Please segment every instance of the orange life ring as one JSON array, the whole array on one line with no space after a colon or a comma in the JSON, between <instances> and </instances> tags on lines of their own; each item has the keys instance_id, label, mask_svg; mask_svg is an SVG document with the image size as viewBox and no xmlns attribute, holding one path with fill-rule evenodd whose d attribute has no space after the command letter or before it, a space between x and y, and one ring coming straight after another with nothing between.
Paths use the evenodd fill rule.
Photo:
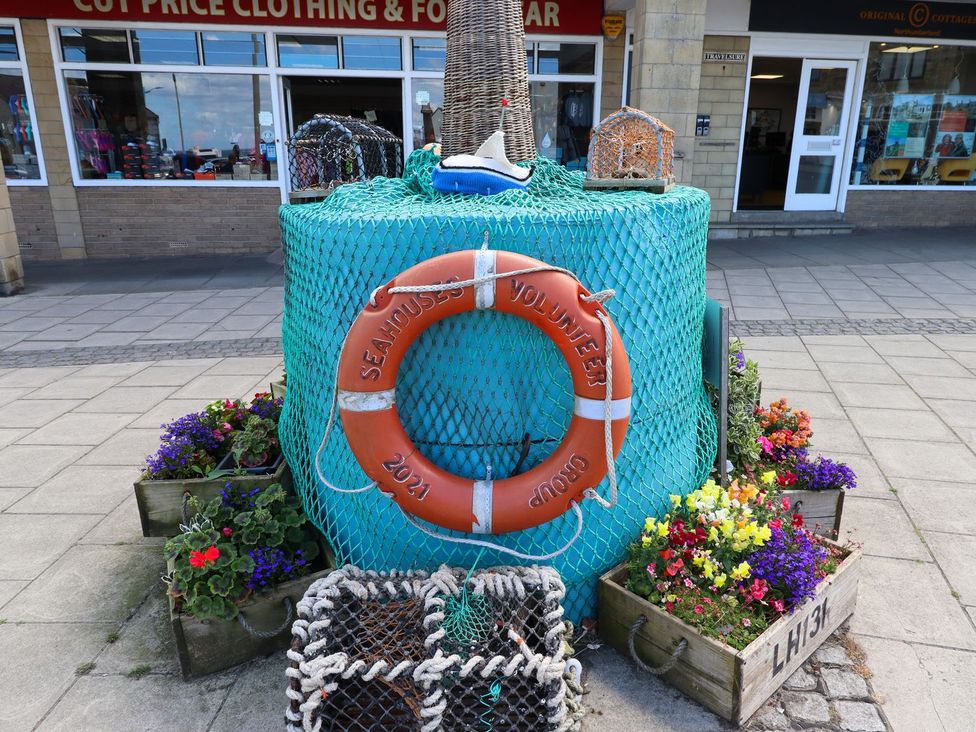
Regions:
<instances>
[{"instance_id":1,"label":"orange life ring","mask_svg":"<svg viewBox=\"0 0 976 732\"><path fill-rule=\"evenodd\" d=\"M582 300L590 293L569 274L549 269L438 292L418 291L434 283L449 283L549 265L521 254L503 251L470 250L442 255L413 266L376 291L348 333L339 361L337 401L346 438L362 469L408 513L438 526L465 532L500 534L530 528L555 519L580 500L583 492L598 485L607 473L604 427L606 387L606 349L604 329L597 312L605 314L612 334L612 454L618 454L628 427L632 389L628 360L620 337L601 304ZM567 434L553 453L539 465L522 474L495 481L472 481L450 473L433 464L417 450L402 426L395 403L395 385L400 364L414 340L433 323L453 315L476 309L493 309L521 317L543 330L555 343L569 364L576 397L574 412ZM389 293L390 287L417 286L415 292Z\"/></svg>"}]
</instances>

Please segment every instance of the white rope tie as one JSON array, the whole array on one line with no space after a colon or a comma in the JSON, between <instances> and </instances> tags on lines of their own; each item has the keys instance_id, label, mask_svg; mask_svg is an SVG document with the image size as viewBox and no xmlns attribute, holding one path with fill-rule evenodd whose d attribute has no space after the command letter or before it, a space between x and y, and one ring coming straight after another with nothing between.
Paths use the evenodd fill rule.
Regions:
<instances>
[{"instance_id":1,"label":"white rope tie","mask_svg":"<svg viewBox=\"0 0 976 732\"><path fill-rule=\"evenodd\" d=\"M605 337L606 363L606 379L604 405L604 431L605 453L608 480L610 487L610 500L603 499L594 489L587 489L583 495L594 500L606 509L611 509L617 504L617 486L612 437L612 375L613 371L612 362L613 331L608 317L601 310L595 313L603 326ZM580 298L584 301L602 304L617 294L614 289L606 289Z\"/></svg>"}]
</instances>

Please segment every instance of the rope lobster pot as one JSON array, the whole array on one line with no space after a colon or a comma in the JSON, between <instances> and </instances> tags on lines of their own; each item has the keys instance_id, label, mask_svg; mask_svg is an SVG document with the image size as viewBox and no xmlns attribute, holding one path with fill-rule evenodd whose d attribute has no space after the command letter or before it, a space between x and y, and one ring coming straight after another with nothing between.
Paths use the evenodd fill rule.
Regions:
<instances>
[{"instance_id":1,"label":"rope lobster pot","mask_svg":"<svg viewBox=\"0 0 976 732\"><path fill-rule=\"evenodd\" d=\"M313 583L299 603L289 658L286 721L289 732L451 731L528 730L535 732L577 732L584 716L577 662L566 658L565 644L572 634L572 626L563 620L565 588L557 572L547 568L498 567L472 573L446 567L433 572L368 572L349 566ZM452 607L463 599L484 608L487 622L459 630L447 622Z\"/></svg>"}]
</instances>

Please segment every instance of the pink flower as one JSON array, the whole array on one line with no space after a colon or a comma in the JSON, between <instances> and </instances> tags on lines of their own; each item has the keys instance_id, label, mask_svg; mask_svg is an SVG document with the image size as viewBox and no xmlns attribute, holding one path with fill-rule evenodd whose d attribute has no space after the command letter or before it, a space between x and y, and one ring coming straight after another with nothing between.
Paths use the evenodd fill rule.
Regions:
<instances>
[{"instance_id":1,"label":"pink flower","mask_svg":"<svg viewBox=\"0 0 976 732\"><path fill-rule=\"evenodd\" d=\"M223 536L228 537L232 536L233 532L232 528L230 527L224 527L222 530Z\"/></svg>"},{"instance_id":2,"label":"pink flower","mask_svg":"<svg viewBox=\"0 0 976 732\"><path fill-rule=\"evenodd\" d=\"M689 588L692 588L694 585L691 579L686 577L684 580L684 585Z\"/></svg>"},{"instance_id":3,"label":"pink flower","mask_svg":"<svg viewBox=\"0 0 976 732\"><path fill-rule=\"evenodd\" d=\"M782 600L772 600L771 604L775 611L781 613L785 611L785 605Z\"/></svg>"},{"instance_id":4,"label":"pink flower","mask_svg":"<svg viewBox=\"0 0 976 732\"><path fill-rule=\"evenodd\" d=\"M704 613L704 609L702 605L698 604L696 604L693 609L694 613L700 615Z\"/></svg>"},{"instance_id":5,"label":"pink flower","mask_svg":"<svg viewBox=\"0 0 976 732\"><path fill-rule=\"evenodd\" d=\"M791 505L790 502L789 497L785 496L782 499L782 506L784 510L789 510Z\"/></svg>"},{"instance_id":6,"label":"pink flower","mask_svg":"<svg viewBox=\"0 0 976 732\"><path fill-rule=\"evenodd\" d=\"M757 442L760 444L764 452L768 454L772 453L774 448L772 443L766 436L762 435L757 438Z\"/></svg>"},{"instance_id":7,"label":"pink flower","mask_svg":"<svg viewBox=\"0 0 976 732\"><path fill-rule=\"evenodd\" d=\"M231 424L227 422L226 422L222 424L222 429L227 432L233 431L233 428Z\"/></svg>"},{"instance_id":8,"label":"pink flower","mask_svg":"<svg viewBox=\"0 0 976 732\"><path fill-rule=\"evenodd\" d=\"M744 627L750 627L751 625L751 620L748 618L742 618L742 623Z\"/></svg>"},{"instance_id":9,"label":"pink flower","mask_svg":"<svg viewBox=\"0 0 976 732\"><path fill-rule=\"evenodd\" d=\"M649 576L654 577L656 573L656 569L654 564L648 564L646 568L646 570L649 575Z\"/></svg>"}]
</instances>

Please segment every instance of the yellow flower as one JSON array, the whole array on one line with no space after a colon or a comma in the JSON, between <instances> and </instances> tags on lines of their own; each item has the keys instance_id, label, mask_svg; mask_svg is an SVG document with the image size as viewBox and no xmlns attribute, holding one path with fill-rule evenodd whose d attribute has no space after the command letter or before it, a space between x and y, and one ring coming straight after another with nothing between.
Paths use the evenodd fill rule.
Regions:
<instances>
[{"instance_id":1,"label":"yellow flower","mask_svg":"<svg viewBox=\"0 0 976 732\"><path fill-rule=\"evenodd\" d=\"M653 532L656 523L654 518L649 517L645 519L644 531L649 534Z\"/></svg>"},{"instance_id":2,"label":"yellow flower","mask_svg":"<svg viewBox=\"0 0 976 732\"><path fill-rule=\"evenodd\" d=\"M723 519L720 524L719 529L724 537L730 537L735 529L735 524L732 520L728 519Z\"/></svg>"},{"instance_id":3,"label":"yellow flower","mask_svg":"<svg viewBox=\"0 0 976 732\"><path fill-rule=\"evenodd\" d=\"M736 567L731 572L733 579L740 581L749 577L751 572L751 567L747 562L743 561Z\"/></svg>"},{"instance_id":4,"label":"yellow flower","mask_svg":"<svg viewBox=\"0 0 976 732\"><path fill-rule=\"evenodd\" d=\"M646 547L650 545L652 540L653 539L649 536L644 536L641 538L642 544L645 548Z\"/></svg>"},{"instance_id":5,"label":"yellow flower","mask_svg":"<svg viewBox=\"0 0 976 732\"><path fill-rule=\"evenodd\" d=\"M706 579L711 579L714 575L714 573L717 568L715 564L709 561L706 561L703 567L703 574Z\"/></svg>"},{"instance_id":6,"label":"yellow flower","mask_svg":"<svg viewBox=\"0 0 976 732\"><path fill-rule=\"evenodd\" d=\"M708 539L711 543L717 541L718 537L718 529L713 525L709 530Z\"/></svg>"},{"instance_id":7,"label":"yellow flower","mask_svg":"<svg viewBox=\"0 0 976 732\"><path fill-rule=\"evenodd\" d=\"M777 475L775 470L765 471L761 476L761 480L768 485L771 485L776 479L776 475Z\"/></svg>"},{"instance_id":8,"label":"yellow flower","mask_svg":"<svg viewBox=\"0 0 976 732\"><path fill-rule=\"evenodd\" d=\"M758 529L752 542L757 546L763 546L771 537L771 530L767 524Z\"/></svg>"},{"instance_id":9,"label":"yellow flower","mask_svg":"<svg viewBox=\"0 0 976 732\"><path fill-rule=\"evenodd\" d=\"M676 508L680 507L681 503L681 495L670 495L670 499L672 506Z\"/></svg>"},{"instance_id":10,"label":"yellow flower","mask_svg":"<svg viewBox=\"0 0 976 732\"><path fill-rule=\"evenodd\" d=\"M657 524L657 530L658 536L663 538L667 536L670 528L670 522L666 521Z\"/></svg>"},{"instance_id":11,"label":"yellow flower","mask_svg":"<svg viewBox=\"0 0 976 732\"><path fill-rule=\"evenodd\" d=\"M725 585L728 577L725 573L723 573L716 576L714 580L715 587L721 588Z\"/></svg>"}]
</instances>

